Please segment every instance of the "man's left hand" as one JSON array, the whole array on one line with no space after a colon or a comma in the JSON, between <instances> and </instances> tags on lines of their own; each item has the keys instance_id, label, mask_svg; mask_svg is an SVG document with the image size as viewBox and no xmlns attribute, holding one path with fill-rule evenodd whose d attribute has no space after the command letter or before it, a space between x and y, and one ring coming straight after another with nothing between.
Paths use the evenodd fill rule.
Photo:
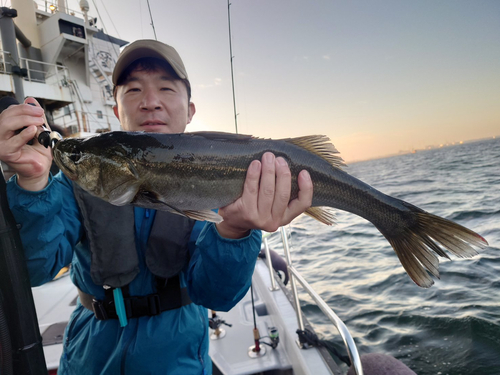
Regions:
<instances>
[{"instance_id":1,"label":"man's left hand","mask_svg":"<svg viewBox=\"0 0 500 375\"><path fill-rule=\"evenodd\" d=\"M220 209L219 214L225 219L217 225L217 230L222 237L235 239L245 237L251 229L259 229L272 232L289 223L311 206L313 194L313 185L309 173L305 170L301 171L297 179L299 190L298 197L290 202L291 184L291 172L285 160L280 157L276 158L273 153L267 152L263 156L261 161L255 160L251 163L248 169L242 196L232 204Z\"/></svg>"}]
</instances>

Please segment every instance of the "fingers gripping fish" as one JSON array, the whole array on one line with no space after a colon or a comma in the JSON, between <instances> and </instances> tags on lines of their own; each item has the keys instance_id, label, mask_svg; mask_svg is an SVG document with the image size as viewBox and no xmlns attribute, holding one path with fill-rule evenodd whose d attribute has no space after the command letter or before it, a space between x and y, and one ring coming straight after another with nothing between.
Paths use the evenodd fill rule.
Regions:
<instances>
[{"instance_id":1,"label":"fingers gripping fish","mask_svg":"<svg viewBox=\"0 0 500 375\"><path fill-rule=\"evenodd\" d=\"M474 232L458 224L431 214L399 199L388 196L350 175L342 170L343 162L337 151L326 136L313 136L276 140L255 138L251 136L212 132L165 134L134 132L111 132L84 139L71 138L57 142L53 149L54 160L65 175L90 193L114 205L132 204L141 207L170 211L198 220L220 222L222 217L210 210L228 205L241 196L248 166L253 160L260 159L265 152L270 151L286 160L292 173L291 200L298 196L297 175L305 168L311 176L314 192L312 206L305 213L330 226L335 221L330 207L347 211L360 216L371 222L386 237L412 280L421 287L429 287L434 283L428 272L439 279L438 256L449 258L445 249L459 257L471 257L477 254L475 247L481 248L487 246L486 240Z\"/></svg>"}]
</instances>

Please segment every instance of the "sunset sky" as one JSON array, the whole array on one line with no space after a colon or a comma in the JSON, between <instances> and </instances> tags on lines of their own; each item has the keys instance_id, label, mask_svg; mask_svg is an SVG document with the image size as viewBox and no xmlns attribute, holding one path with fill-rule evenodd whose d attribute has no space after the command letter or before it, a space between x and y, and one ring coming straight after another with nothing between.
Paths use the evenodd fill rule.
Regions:
<instances>
[{"instance_id":1,"label":"sunset sky","mask_svg":"<svg viewBox=\"0 0 500 375\"><path fill-rule=\"evenodd\" d=\"M230 8L239 132L264 137L280 138L314 134L327 134L347 161L361 160L434 145L500 135L500 1L464 1L456 0L426 1L363 1L233 0ZM210 130L234 132L234 121L230 71L227 0L185 0L181 1L149 0L158 39L174 46L183 57L193 88L193 99L198 112L187 131ZM154 38L146 0L90 0L90 13L100 19L96 26L129 42L140 38ZM69 6L78 9L77 0L69 0Z\"/></svg>"}]
</instances>

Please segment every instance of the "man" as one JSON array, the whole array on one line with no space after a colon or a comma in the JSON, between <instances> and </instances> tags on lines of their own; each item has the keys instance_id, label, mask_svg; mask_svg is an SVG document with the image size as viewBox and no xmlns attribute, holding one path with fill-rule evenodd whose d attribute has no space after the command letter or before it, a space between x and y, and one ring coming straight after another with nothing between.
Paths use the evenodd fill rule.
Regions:
<instances>
[{"instance_id":1,"label":"man","mask_svg":"<svg viewBox=\"0 0 500 375\"><path fill-rule=\"evenodd\" d=\"M21 230L32 285L39 285L52 279L62 266L72 263L71 278L80 291L80 298L66 330L59 374L211 374L211 363L208 353L208 320L206 308L229 311L248 291L261 240L260 229L272 231L288 223L310 206L312 198L312 183L306 170L300 173L298 179L300 191L298 198L289 203L291 180L290 171L285 161L268 152L249 166L242 196L232 204L218 210L224 220L216 226L168 213L128 206L116 207L91 196L61 174L50 176L51 152L36 142L33 146L25 144L36 134L36 126L43 124L43 109L24 104L10 107L0 115L0 158L17 172L8 184L9 203ZM124 130L170 133L184 132L195 113L195 106L190 100L190 83L182 60L173 47L151 40L139 40L126 47L119 57L113 74L114 92L116 103L114 110ZM31 97L25 103L38 103Z\"/></svg>"}]
</instances>

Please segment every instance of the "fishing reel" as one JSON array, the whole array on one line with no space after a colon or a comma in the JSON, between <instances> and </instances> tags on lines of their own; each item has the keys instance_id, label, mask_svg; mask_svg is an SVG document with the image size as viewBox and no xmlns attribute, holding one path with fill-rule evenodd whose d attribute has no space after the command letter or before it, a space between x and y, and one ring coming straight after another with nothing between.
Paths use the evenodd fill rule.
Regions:
<instances>
[{"instance_id":1,"label":"fishing reel","mask_svg":"<svg viewBox=\"0 0 500 375\"><path fill-rule=\"evenodd\" d=\"M52 131L45 125L47 124L43 124L38 127L35 137L27 142L28 145L33 145L35 139L42 145L46 148L50 147L53 149L55 145L62 137L58 132ZM12 105L20 105L16 98L7 96L0 99L0 113ZM27 127L23 127L15 133L18 134ZM36 104L32 103L26 103L32 106L36 106Z\"/></svg>"},{"instance_id":2,"label":"fishing reel","mask_svg":"<svg viewBox=\"0 0 500 375\"><path fill-rule=\"evenodd\" d=\"M209 328L215 331L210 335L211 340L215 340L220 339L224 337L226 333L224 329L220 327L223 325L229 326L227 327L232 327L232 324L227 323L226 321L221 319L216 313L215 311L212 311L212 316L209 320Z\"/></svg>"},{"instance_id":3,"label":"fishing reel","mask_svg":"<svg viewBox=\"0 0 500 375\"><path fill-rule=\"evenodd\" d=\"M268 336L262 338L269 338L271 342L269 343L264 341L260 341L261 344L264 344L269 346L273 349L276 349L279 343L279 333L277 328L275 327L269 327L268 330Z\"/></svg>"},{"instance_id":4,"label":"fishing reel","mask_svg":"<svg viewBox=\"0 0 500 375\"><path fill-rule=\"evenodd\" d=\"M276 327L270 327L268 331L269 337L271 341L271 347L275 350L279 343L279 333Z\"/></svg>"}]
</instances>

